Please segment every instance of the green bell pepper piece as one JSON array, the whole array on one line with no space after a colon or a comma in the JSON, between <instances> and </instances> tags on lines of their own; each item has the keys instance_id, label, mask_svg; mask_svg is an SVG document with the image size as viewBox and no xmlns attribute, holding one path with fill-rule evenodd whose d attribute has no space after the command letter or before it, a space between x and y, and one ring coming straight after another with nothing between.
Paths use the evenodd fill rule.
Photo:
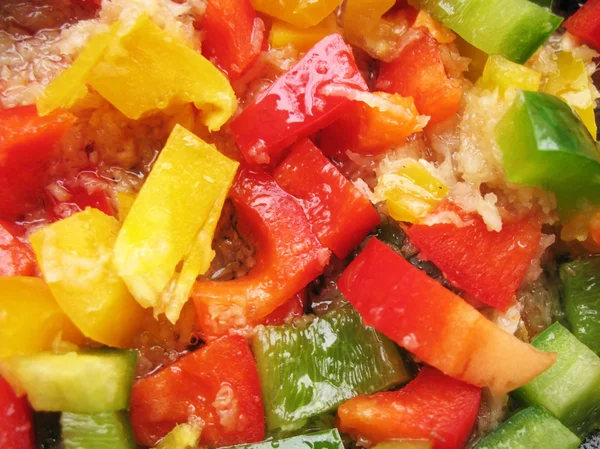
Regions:
<instances>
[{"instance_id":1,"label":"green bell pepper piece","mask_svg":"<svg viewBox=\"0 0 600 449\"><path fill-rule=\"evenodd\" d=\"M455 32L472 45L489 54L496 54L501 55L516 63L525 63L560 25L564 19L555 15L548 9L526 0L411 0L413 4L428 11L433 17Z\"/></svg>"},{"instance_id":2,"label":"green bell pepper piece","mask_svg":"<svg viewBox=\"0 0 600 449\"><path fill-rule=\"evenodd\" d=\"M118 412L110 412L92 415L68 413L62 413L61 420L63 445L65 449L136 449L133 433L127 411L120 411Z\"/></svg>"},{"instance_id":3,"label":"green bell pepper piece","mask_svg":"<svg viewBox=\"0 0 600 449\"><path fill-rule=\"evenodd\" d=\"M343 402L359 394L371 394L410 380L397 346L371 328L363 325L360 315L351 306L345 306L315 318L308 324L302 326L295 323L291 325L262 327L257 330L253 340L253 347L262 388L268 428L273 429L293 430L303 427L309 419L335 409Z\"/></svg>"},{"instance_id":4,"label":"green bell pepper piece","mask_svg":"<svg viewBox=\"0 0 600 449\"><path fill-rule=\"evenodd\" d=\"M563 284L563 295L566 314L567 319L574 335L596 353L600 355L600 257L578 259L560 266L560 277Z\"/></svg>"},{"instance_id":5,"label":"green bell pepper piece","mask_svg":"<svg viewBox=\"0 0 600 449\"><path fill-rule=\"evenodd\" d=\"M517 95L512 105L498 124L495 131L497 142L503 154L503 163L509 181L516 183L538 187L552 191L556 194L562 219L575 213L584 206L586 202L600 203L600 154L594 140L585 126L566 103L554 96L539 92L520 91Z\"/></svg>"},{"instance_id":6,"label":"green bell pepper piece","mask_svg":"<svg viewBox=\"0 0 600 449\"><path fill-rule=\"evenodd\" d=\"M583 437L600 423L600 358L559 323L555 323L532 341L532 345L541 351L550 352L556 352L558 356L557 361L552 367L522 387L512 393L516 397L527 404L543 406L565 425L580 437Z\"/></svg>"},{"instance_id":7,"label":"green bell pepper piece","mask_svg":"<svg viewBox=\"0 0 600 449\"><path fill-rule=\"evenodd\" d=\"M262 442L253 444L233 446L229 449L308 449L344 449L343 442L337 429L333 429L324 431L282 439Z\"/></svg>"}]
</instances>

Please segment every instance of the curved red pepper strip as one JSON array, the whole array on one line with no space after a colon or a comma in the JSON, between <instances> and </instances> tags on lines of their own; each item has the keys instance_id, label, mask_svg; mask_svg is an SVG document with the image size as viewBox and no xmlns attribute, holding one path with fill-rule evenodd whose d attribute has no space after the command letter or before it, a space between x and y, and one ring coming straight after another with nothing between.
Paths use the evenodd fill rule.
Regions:
<instances>
[{"instance_id":1,"label":"curved red pepper strip","mask_svg":"<svg viewBox=\"0 0 600 449\"><path fill-rule=\"evenodd\" d=\"M379 215L368 199L354 187L309 139L303 139L294 146L287 157L277 168L274 173L275 180L284 190L293 195L301 201L314 232L322 243L341 259L345 258L380 221Z\"/></svg>"},{"instance_id":2,"label":"curved red pepper strip","mask_svg":"<svg viewBox=\"0 0 600 449\"><path fill-rule=\"evenodd\" d=\"M598 51L600 51L600 0L588 0L577 12L566 20L563 25L570 33L578 37L585 43L591 46Z\"/></svg>"},{"instance_id":3,"label":"curved red pepper strip","mask_svg":"<svg viewBox=\"0 0 600 449\"><path fill-rule=\"evenodd\" d=\"M339 34L333 34L320 41L292 68L278 79L237 117L231 121L231 129L239 148L247 162L251 164L263 164L276 163L284 149L301 137L307 136L331 123L343 112L343 107L351 101L341 96L329 96L323 92L323 88L333 84L366 91L367 86L355 63L351 49Z\"/></svg>"},{"instance_id":4,"label":"curved red pepper strip","mask_svg":"<svg viewBox=\"0 0 600 449\"><path fill-rule=\"evenodd\" d=\"M481 398L481 389L452 378L429 366L425 366L414 380L400 390L353 398L340 406L338 412L339 422L338 427L342 432L361 437L375 444L386 440L403 439L421 439L433 441L433 449L462 449L467 442L477 417Z\"/></svg>"},{"instance_id":5,"label":"curved red pepper strip","mask_svg":"<svg viewBox=\"0 0 600 449\"><path fill-rule=\"evenodd\" d=\"M0 376L0 447L10 449L34 449L35 445L34 441L33 414L26 397L18 397L7 382Z\"/></svg>"},{"instance_id":6,"label":"curved red pepper strip","mask_svg":"<svg viewBox=\"0 0 600 449\"><path fill-rule=\"evenodd\" d=\"M247 276L229 281L198 281L192 291L198 322L205 336L223 335L231 329L242 329L256 324L320 274L329 260L330 252L319 243L301 207L295 199L281 189L269 174L244 168L239 171L230 194L241 223L247 226L245 234L254 240L257 248L257 264Z\"/></svg>"}]
</instances>

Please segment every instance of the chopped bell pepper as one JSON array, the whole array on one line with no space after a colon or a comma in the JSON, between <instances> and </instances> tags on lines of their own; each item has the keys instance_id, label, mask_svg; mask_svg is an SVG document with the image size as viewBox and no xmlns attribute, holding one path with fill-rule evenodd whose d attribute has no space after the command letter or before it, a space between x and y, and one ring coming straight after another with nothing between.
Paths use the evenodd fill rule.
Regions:
<instances>
[{"instance_id":1,"label":"chopped bell pepper","mask_svg":"<svg viewBox=\"0 0 600 449\"><path fill-rule=\"evenodd\" d=\"M474 83L480 78L483 73L484 67L487 61L488 56L487 54L458 36L455 42L461 56L469 58L471 60L467 72L463 75Z\"/></svg>"},{"instance_id":2,"label":"chopped bell pepper","mask_svg":"<svg viewBox=\"0 0 600 449\"><path fill-rule=\"evenodd\" d=\"M338 282L339 289L361 314L366 325L372 326L427 363L452 377L477 386L490 388L493 394L503 394L523 385L550 367L556 361L556 354L541 352L501 329L456 295L420 271L383 243L372 238L365 248L343 273Z\"/></svg>"},{"instance_id":3,"label":"chopped bell pepper","mask_svg":"<svg viewBox=\"0 0 600 449\"><path fill-rule=\"evenodd\" d=\"M560 25L563 19L553 14L550 9L542 7L527 0L450 0L443 2L436 0L410 0L414 5L427 10L434 18L455 32L471 44L489 54L500 54L509 60L520 64L525 63Z\"/></svg>"},{"instance_id":4,"label":"chopped bell pepper","mask_svg":"<svg viewBox=\"0 0 600 449\"><path fill-rule=\"evenodd\" d=\"M269 43L272 48L282 48L289 45L299 52L303 53L308 51L321 40L327 36L339 32L336 20L335 14L332 14L316 25L308 28L299 28L274 18L269 35Z\"/></svg>"},{"instance_id":5,"label":"chopped bell pepper","mask_svg":"<svg viewBox=\"0 0 600 449\"><path fill-rule=\"evenodd\" d=\"M94 414L80 414L65 412L62 413L60 419L62 443L65 449L96 448L125 449L134 449L136 448L130 423L128 413L125 409L117 412L110 412Z\"/></svg>"},{"instance_id":6,"label":"chopped bell pepper","mask_svg":"<svg viewBox=\"0 0 600 449\"><path fill-rule=\"evenodd\" d=\"M327 449L344 449L344 442L338 431L335 429L324 430L317 432L313 432L303 435L299 435L287 438L271 440L267 440L259 443L240 445L230 449L302 449L306 448Z\"/></svg>"},{"instance_id":7,"label":"chopped bell pepper","mask_svg":"<svg viewBox=\"0 0 600 449\"><path fill-rule=\"evenodd\" d=\"M44 281L38 278L15 276L9 277L0 277L0 358L23 353L32 353L50 349L55 339L60 336L61 339L77 344L81 344L83 340L81 333L60 308Z\"/></svg>"},{"instance_id":8,"label":"chopped bell pepper","mask_svg":"<svg viewBox=\"0 0 600 449\"><path fill-rule=\"evenodd\" d=\"M447 376L433 368L425 366L414 380L400 390L380 393L368 396L358 396L342 404L338 410L339 423L338 428L342 432L363 438L373 443L406 438L419 438L432 440L434 449L463 449L470 435L477 417L481 398L481 389Z\"/></svg>"},{"instance_id":9,"label":"chopped bell pepper","mask_svg":"<svg viewBox=\"0 0 600 449\"><path fill-rule=\"evenodd\" d=\"M579 439L541 406L533 406L525 409L514 415L495 429L475 446L475 449L529 449L533 448L556 449L577 449L580 443Z\"/></svg>"},{"instance_id":10,"label":"chopped bell pepper","mask_svg":"<svg viewBox=\"0 0 600 449\"><path fill-rule=\"evenodd\" d=\"M253 352L256 358L269 430L281 429L286 431L300 429L311 419L333 410L345 401L358 394L375 393L406 382L409 376L398 349L393 343L373 329L363 325L360 315L351 306L346 305L314 319L305 325L270 326L257 328L253 341Z\"/></svg>"},{"instance_id":11,"label":"chopped bell pepper","mask_svg":"<svg viewBox=\"0 0 600 449\"><path fill-rule=\"evenodd\" d=\"M417 439L398 439L400 440L385 441L374 446L374 449L433 449L433 444L431 440Z\"/></svg>"},{"instance_id":12,"label":"chopped bell pepper","mask_svg":"<svg viewBox=\"0 0 600 449\"><path fill-rule=\"evenodd\" d=\"M566 103L554 96L539 92L518 92L512 105L495 129L496 139L503 154L503 164L509 181L516 183L539 187L552 191L556 194L561 219L565 219L585 206L586 200L595 205L600 203L600 153L592 136Z\"/></svg>"},{"instance_id":13,"label":"chopped bell pepper","mask_svg":"<svg viewBox=\"0 0 600 449\"><path fill-rule=\"evenodd\" d=\"M18 238L22 233L18 226L6 220L0 219L0 276L35 276L37 268L34 254L30 247L24 243Z\"/></svg>"},{"instance_id":14,"label":"chopped bell pepper","mask_svg":"<svg viewBox=\"0 0 600 449\"><path fill-rule=\"evenodd\" d=\"M279 78L263 93L239 115L231 121L231 130L244 157L250 164L263 164L276 163L284 149L294 143L298 138L306 136L328 125L341 115L349 102L348 98L328 95L323 91L324 87L332 85L350 90L368 91L367 86L354 61L352 51L338 33L325 38L318 43L293 67Z\"/></svg>"},{"instance_id":15,"label":"chopped bell pepper","mask_svg":"<svg viewBox=\"0 0 600 449\"><path fill-rule=\"evenodd\" d=\"M0 196L2 200L0 204L0 215L19 215L30 211L37 206L41 205L41 199L47 168L50 160L54 154L55 147L62 137L75 122L75 116L66 112L58 111L46 117L39 117L35 105L0 110Z\"/></svg>"},{"instance_id":16,"label":"chopped bell pepper","mask_svg":"<svg viewBox=\"0 0 600 449\"><path fill-rule=\"evenodd\" d=\"M434 39L439 43L444 44L452 43L456 39L456 35L431 17L427 11L423 9L420 9L412 26L414 28L424 27Z\"/></svg>"},{"instance_id":17,"label":"chopped bell pepper","mask_svg":"<svg viewBox=\"0 0 600 449\"><path fill-rule=\"evenodd\" d=\"M395 4L395 0L346 0L343 16L343 27L344 35L349 42L367 51L377 47L369 42L381 40L384 36L385 24L382 28L382 19L385 13L389 11ZM384 56L381 54L372 54L372 56ZM382 49L381 53L386 50ZM375 53L371 50L370 53Z\"/></svg>"},{"instance_id":18,"label":"chopped bell pepper","mask_svg":"<svg viewBox=\"0 0 600 449\"><path fill-rule=\"evenodd\" d=\"M123 224L135 201L137 195L130 193L121 192L117 193L118 215L119 221Z\"/></svg>"},{"instance_id":19,"label":"chopped bell pepper","mask_svg":"<svg viewBox=\"0 0 600 449\"><path fill-rule=\"evenodd\" d=\"M198 419L204 423L200 438L201 446L218 447L262 441L264 437L264 417L260 386L255 361L244 339L239 336L226 336L208 343L201 348L183 357L168 367L134 383L131 399L131 420L137 444L152 447L179 424Z\"/></svg>"},{"instance_id":20,"label":"chopped bell pepper","mask_svg":"<svg viewBox=\"0 0 600 449\"><path fill-rule=\"evenodd\" d=\"M94 37L73 64L52 82L37 102L41 113L45 114L59 107L68 107L87 93L85 82L129 118L137 119L144 114L164 109L173 104L192 103L203 112L203 121L210 130L217 130L230 118L236 107L235 95L226 77L203 56L172 37L153 23L147 15L142 15L134 25L123 34L117 23L107 33Z\"/></svg>"},{"instance_id":21,"label":"chopped bell pepper","mask_svg":"<svg viewBox=\"0 0 600 449\"><path fill-rule=\"evenodd\" d=\"M598 51L600 51L600 0L588 0L575 14L568 18L564 25L568 32L577 37Z\"/></svg>"},{"instance_id":22,"label":"chopped bell pepper","mask_svg":"<svg viewBox=\"0 0 600 449\"><path fill-rule=\"evenodd\" d=\"M574 335L596 353L600 356L600 257L591 257L578 259L560 266L560 276L563 286L563 301L567 320Z\"/></svg>"},{"instance_id":23,"label":"chopped bell pepper","mask_svg":"<svg viewBox=\"0 0 600 449\"><path fill-rule=\"evenodd\" d=\"M44 278L57 302L77 327L88 337L96 341L110 346L121 347L129 343L137 330L143 311L129 293L125 284L117 275L112 264L113 248L120 226L117 220L93 208L87 209L41 229L31 236L31 242Z\"/></svg>"},{"instance_id":24,"label":"chopped bell pepper","mask_svg":"<svg viewBox=\"0 0 600 449\"><path fill-rule=\"evenodd\" d=\"M541 235L541 227L526 218L514 223L505 223L499 232L489 231L481 218L474 215L466 216L467 224L461 228L451 223L436 224L432 226L422 225L415 225L405 230L412 242L420 249L420 253L442 270L446 279L478 300L505 312L515 298L515 294L528 269L537 250Z\"/></svg>"},{"instance_id":25,"label":"chopped bell pepper","mask_svg":"<svg viewBox=\"0 0 600 449\"><path fill-rule=\"evenodd\" d=\"M184 449L197 448L198 446L203 425L197 421L194 421L178 425L163 438L162 438L154 449Z\"/></svg>"},{"instance_id":26,"label":"chopped bell pepper","mask_svg":"<svg viewBox=\"0 0 600 449\"><path fill-rule=\"evenodd\" d=\"M192 291L198 323L206 336L224 335L231 329L243 329L258 323L321 273L329 259L330 252L319 243L301 207L295 198L283 191L267 173L255 171L245 168L239 172L230 194L241 224L247 226L245 233L253 238L257 251L257 264L247 276L229 281L197 281Z\"/></svg>"},{"instance_id":27,"label":"chopped bell pepper","mask_svg":"<svg viewBox=\"0 0 600 449\"><path fill-rule=\"evenodd\" d=\"M424 166L413 159L408 158L398 161L398 168L393 172L381 174L374 192L377 197L385 200L389 215L396 220L414 223L425 217L449 192L448 188L440 181L428 172Z\"/></svg>"},{"instance_id":28,"label":"chopped bell pepper","mask_svg":"<svg viewBox=\"0 0 600 449\"><path fill-rule=\"evenodd\" d=\"M342 2L342 0L316 0L312 1L298 0L251 0L253 7L258 11L281 20L297 27L304 28L315 26L333 12Z\"/></svg>"},{"instance_id":29,"label":"chopped bell pepper","mask_svg":"<svg viewBox=\"0 0 600 449\"><path fill-rule=\"evenodd\" d=\"M294 295L288 300L264 318L260 323L264 325L281 325L289 323L293 318L301 316L304 314L308 300L306 287Z\"/></svg>"},{"instance_id":30,"label":"chopped bell pepper","mask_svg":"<svg viewBox=\"0 0 600 449\"><path fill-rule=\"evenodd\" d=\"M405 46L397 59L388 63L382 63L376 85L377 89L391 93L396 93L406 97L413 97L417 110L422 114L430 116L430 123L435 123L445 120L458 112L460 106L463 90L458 80L452 79L447 75L443 62L438 42L427 33L423 33L421 37L411 42Z\"/></svg>"},{"instance_id":31,"label":"chopped bell pepper","mask_svg":"<svg viewBox=\"0 0 600 449\"><path fill-rule=\"evenodd\" d=\"M546 79L542 87L542 91L559 97L575 110L589 131L593 138L596 138L597 128L594 110L596 106L596 102L590 90L590 82L585 64L582 60L575 58L572 53L564 51L557 54L556 60L558 71ZM534 90L528 89L524 88L524 90Z\"/></svg>"},{"instance_id":32,"label":"chopped bell pepper","mask_svg":"<svg viewBox=\"0 0 600 449\"><path fill-rule=\"evenodd\" d=\"M205 34L202 43L202 53L209 59L215 61L216 65L228 75L231 80L236 79L248 69L260 54L264 38L264 23L257 16L249 0L207 0L205 12L201 20L201 27Z\"/></svg>"},{"instance_id":33,"label":"chopped bell pepper","mask_svg":"<svg viewBox=\"0 0 600 449\"><path fill-rule=\"evenodd\" d=\"M558 357L557 362L548 370L514 392L512 394L528 405L540 405L549 411L566 426L577 435L582 438L600 424L600 358L557 321L534 339L531 344L540 350L557 352Z\"/></svg>"},{"instance_id":34,"label":"chopped bell pepper","mask_svg":"<svg viewBox=\"0 0 600 449\"><path fill-rule=\"evenodd\" d=\"M479 87L490 90L498 89L502 93L511 88L533 91L537 91L540 87L541 73L519 64L514 63L499 55L491 55L487 60L481 77L476 84Z\"/></svg>"},{"instance_id":35,"label":"chopped bell pepper","mask_svg":"<svg viewBox=\"0 0 600 449\"><path fill-rule=\"evenodd\" d=\"M26 397L18 397L6 380L0 377L0 447L10 449L33 449L36 447L35 443L33 423L33 414Z\"/></svg>"},{"instance_id":36,"label":"chopped bell pepper","mask_svg":"<svg viewBox=\"0 0 600 449\"><path fill-rule=\"evenodd\" d=\"M360 92L349 97L355 100L349 107L345 114L321 132L320 142L325 153L343 159L347 151L364 154L378 154L388 151L391 147L402 145L407 137L414 133L422 131L428 120L426 116L419 115L412 98L383 92L367 93Z\"/></svg>"},{"instance_id":37,"label":"chopped bell pepper","mask_svg":"<svg viewBox=\"0 0 600 449\"><path fill-rule=\"evenodd\" d=\"M348 180L338 170L319 150L309 139L303 139L294 146L288 155L274 172L275 181L287 192L294 196L300 201L315 234L323 246L327 247L340 259L345 258L380 221L379 215L369 200Z\"/></svg>"},{"instance_id":38,"label":"chopped bell pepper","mask_svg":"<svg viewBox=\"0 0 600 449\"><path fill-rule=\"evenodd\" d=\"M219 153L215 147L206 143L181 126L176 125L131 208L124 222L115 244L113 260L119 276L124 280L132 294L143 307L154 307L155 314L164 313L171 322L176 321L197 275L207 270L214 255L211 245L216 225L223 205L239 164ZM184 263L180 272L175 271L182 259Z\"/></svg>"}]
</instances>

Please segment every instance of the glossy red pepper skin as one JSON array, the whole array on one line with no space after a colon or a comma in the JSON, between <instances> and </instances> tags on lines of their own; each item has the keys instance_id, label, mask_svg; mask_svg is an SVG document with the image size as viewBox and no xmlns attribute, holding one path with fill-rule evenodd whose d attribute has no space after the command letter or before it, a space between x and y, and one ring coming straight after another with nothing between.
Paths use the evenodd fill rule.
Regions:
<instances>
[{"instance_id":1,"label":"glossy red pepper skin","mask_svg":"<svg viewBox=\"0 0 600 449\"><path fill-rule=\"evenodd\" d=\"M56 181L70 196L68 200L64 201L60 201L54 196L46 192L46 208L51 221L55 221L66 218L89 207L95 208L103 212L108 215L114 216L115 214L109 195L102 187L99 176L95 170L91 170L81 172L74 178Z\"/></svg>"},{"instance_id":2,"label":"glossy red pepper skin","mask_svg":"<svg viewBox=\"0 0 600 449\"><path fill-rule=\"evenodd\" d=\"M435 264L449 281L458 288L466 292L477 300L503 311L507 309L514 300L516 292L528 269L536 253L541 236L541 227L527 218L513 223L505 223L500 232L488 231L480 216L472 215L464 217L468 225L460 227L450 223L437 224L432 226L422 225L414 225L406 230L411 240L420 250L420 254Z\"/></svg>"},{"instance_id":3,"label":"glossy red pepper skin","mask_svg":"<svg viewBox=\"0 0 600 449\"><path fill-rule=\"evenodd\" d=\"M7 382L0 376L0 447L4 449L34 449L35 445L34 437L33 418L33 414L26 397L18 397Z\"/></svg>"},{"instance_id":4,"label":"glossy red pepper skin","mask_svg":"<svg viewBox=\"0 0 600 449\"><path fill-rule=\"evenodd\" d=\"M248 69L260 54L264 38L264 24L257 16L249 0L207 0L205 12L201 20L200 26L205 33L202 45L202 52L204 56L213 61L223 71L229 76L230 80L235 80Z\"/></svg>"},{"instance_id":5,"label":"glossy red pepper skin","mask_svg":"<svg viewBox=\"0 0 600 449\"><path fill-rule=\"evenodd\" d=\"M303 315L307 305L308 299L306 287L294 295L288 300L264 318L260 323L264 325L281 325L289 323L292 319Z\"/></svg>"},{"instance_id":6,"label":"glossy red pepper skin","mask_svg":"<svg viewBox=\"0 0 600 449\"><path fill-rule=\"evenodd\" d=\"M447 74L443 62L439 43L427 33L423 32L421 38L409 43L402 51L397 59L388 63L382 62L376 84L377 89L386 92L399 94L405 97L413 97L416 107L420 114L430 116L430 124L445 120L457 113L460 107L462 95L462 88L457 80L451 79Z\"/></svg>"},{"instance_id":7,"label":"glossy red pepper skin","mask_svg":"<svg viewBox=\"0 0 600 449\"><path fill-rule=\"evenodd\" d=\"M37 272L37 266L35 256L32 249L26 244L22 242L19 238L23 235L23 231L15 224L7 220L0 219L0 276L35 276Z\"/></svg>"},{"instance_id":8,"label":"glossy red pepper skin","mask_svg":"<svg viewBox=\"0 0 600 449\"><path fill-rule=\"evenodd\" d=\"M158 372L135 382L132 393L130 412L132 426L137 444L152 447L178 424L187 422L195 417L203 421L200 444L209 447L220 447L260 441L264 439L264 414L258 374L253 356L244 339L239 336L228 336L213 341Z\"/></svg>"},{"instance_id":9,"label":"glossy red pepper skin","mask_svg":"<svg viewBox=\"0 0 600 449\"><path fill-rule=\"evenodd\" d=\"M433 449L461 449L466 445L478 414L481 396L481 389L452 378L429 366L425 366L414 380L400 390L356 397L341 405L338 411L339 422L338 427L342 432L355 436L360 436L375 444L383 441L397 439L423 439L433 441Z\"/></svg>"},{"instance_id":10,"label":"glossy red pepper skin","mask_svg":"<svg viewBox=\"0 0 600 449\"><path fill-rule=\"evenodd\" d=\"M239 148L247 162L251 164L276 164L283 151L301 137L307 136L328 125L343 113L344 106L348 104L350 100L341 96L328 95L323 88L330 85L339 86L366 91L367 86L355 63L351 49L338 33L326 37L318 43L293 67L279 78L237 117L231 121L231 129Z\"/></svg>"},{"instance_id":11,"label":"glossy red pepper skin","mask_svg":"<svg viewBox=\"0 0 600 449\"><path fill-rule=\"evenodd\" d=\"M58 142L75 121L75 117L67 112L58 111L47 116L43 117L38 116L36 107L32 105L0 110L0 199L0 215L17 216L27 212L41 204L41 195L49 162L54 153L55 147Z\"/></svg>"},{"instance_id":12,"label":"glossy red pepper skin","mask_svg":"<svg viewBox=\"0 0 600 449\"><path fill-rule=\"evenodd\" d=\"M198 281L192 291L198 324L206 337L224 335L231 329L241 329L258 324L265 317L279 307L321 273L329 259L330 251L324 248L314 234L301 206L293 197L280 188L270 175L264 172L241 168L229 193L242 226L241 232L255 243L257 264L247 276L229 281Z\"/></svg>"},{"instance_id":13,"label":"glossy red pepper skin","mask_svg":"<svg viewBox=\"0 0 600 449\"><path fill-rule=\"evenodd\" d=\"M275 181L286 191L300 200L315 234L323 245L330 249L340 259L345 258L380 221L379 215L368 199L350 182L339 171L309 139L303 139L294 145L287 156L274 172Z\"/></svg>"},{"instance_id":14,"label":"glossy red pepper skin","mask_svg":"<svg viewBox=\"0 0 600 449\"><path fill-rule=\"evenodd\" d=\"M563 25L567 30L570 33L576 36L599 52L600 50L600 0L588 0L577 12L566 20Z\"/></svg>"},{"instance_id":15,"label":"glossy red pepper skin","mask_svg":"<svg viewBox=\"0 0 600 449\"><path fill-rule=\"evenodd\" d=\"M479 387L487 386L495 394L502 394L524 385L552 365L556 359L556 354L541 352L499 328L462 299L416 268L386 245L373 238L344 271L338 282L338 288L362 316L365 324L373 327L416 355L426 363L455 378Z\"/></svg>"}]
</instances>

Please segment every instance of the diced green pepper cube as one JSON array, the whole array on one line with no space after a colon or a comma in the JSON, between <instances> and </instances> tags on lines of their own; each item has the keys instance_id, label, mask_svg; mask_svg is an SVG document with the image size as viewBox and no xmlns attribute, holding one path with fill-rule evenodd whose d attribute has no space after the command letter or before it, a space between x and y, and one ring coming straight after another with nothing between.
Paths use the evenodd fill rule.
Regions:
<instances>
[{"instance_id":1,"label":"diced green pepper cube","mask_svg":"<svg viewBox=\"0 0 600 449\"><path fill-rule=\"evenodd\" d=\"M574 335L596 353L600 355L600 257L581 259L564 264L560 268L560 277L563 284L563 295L567 320Z\"/></svg>"},{"instance_id":2,"label":"diced green pepper cube","mask_svg":"<svg viewBox=\"0 0 600 449\"><path fill-rule=\"evenodd\" d=\"M556 352L558 356L557 361L552 367L513 393L517 397L524 402L532 405L536 404L544 407L575 433L582 437L597 425L600 414L600 358L559 323L555 323L532 341L532 345L541 351L550 352Z\"/></svg>"},{"instance_id":3,"label":"diced green pepper cube","mask_svg":"<svg viewBox=\"0 0 600 449\"><path fill-rule=\"evenodd\" d=\"M465 40L476 47L491 55L496 54L501 55L516 63L525 63L560 25L564 19L555 15L548 9L526 0L411 0L413 4L428 11L433 17L458 34Z\"/></svg>"},{"instance_id":4,"label":"diced green pepper cube","mask_svg":"<svg viewBox=\"0 0 600 449\"><path fill-rule=\"evenodd\" d=\"M45 353L47 352L5 358L0 361L0 374L6 378L16 391L25 391L32 406L37 411L58 411L82 414L95 414L116 411L128 408L134 379L137 356L137 352L132 350L120 350L105 349L79 353L71 352L63 354Z\"/></svg>"},{"instance_id":5,"label":"diced green pepper cube","mask_svg":"<svg viewBox=\"0 0 600 449\"><path fill-rule=\"evenodd\" d=\"M67 413L62 413L61 418L62 434L63 444L66 449L136 449L132 428L129 421L129 417L127 411L118 411L91 415Z\"/></svg>"},{"instance_id":6,"label":"diced green pepper cube","mask_svg":"<svg viewBox=\"0 0 600 449\"><path fill-rule=\"evenodd\" d=\"M301 428L309 419L335 409L343 402L359 394L370 394L407 381L409 377L398 349L394 344L371 328L363 325L360 315L351 306L344 306L312 320L309 324L261 327L257 331L252 341L261 383L268 428L290 430Z\"/></svg>"},{"instance_id":7,"label":"diced green pepper cube","mask_svg":"<svg viewBox=\"0 0 600 449\"><path fill-rule=\"evenodd\" d=\"M557 97L545 93L524 91L518 93L512 105L498 124L495 131L497 141L503 153L503 164L509 181L516 183L538 187L555 192L558 200L559 211L567 216L582 208L586 202L600 203L600 154L594 140L585 126L573 112L569 106Z\"/></svg>"},{"instance_id":8,"label":"diced green pepper cube","mask_svg":"<svg viewBox=\"0 0 600 449\"><path fill-rule=\"evenodd\" d=\"M570 431L547 411L539 406L532 406L516 414L498 427L489 435L476 445L474 449L532 449L537 448L542 449L577 449L580 443L579 438Z\"/></svg>"},{"instance_id":9,"label":"diced green pepper cube","mask_svg":"<svg viewBox=\"0 0 600 449\"><path fill-rule=\"evenodd\" d=\"M282 439L252 444L234 446L230 448L238 449L305 449L309 448L314 449L344 449L343 442L337 429L333 429L324 431Z\"/></svg>"}]
</instances>

